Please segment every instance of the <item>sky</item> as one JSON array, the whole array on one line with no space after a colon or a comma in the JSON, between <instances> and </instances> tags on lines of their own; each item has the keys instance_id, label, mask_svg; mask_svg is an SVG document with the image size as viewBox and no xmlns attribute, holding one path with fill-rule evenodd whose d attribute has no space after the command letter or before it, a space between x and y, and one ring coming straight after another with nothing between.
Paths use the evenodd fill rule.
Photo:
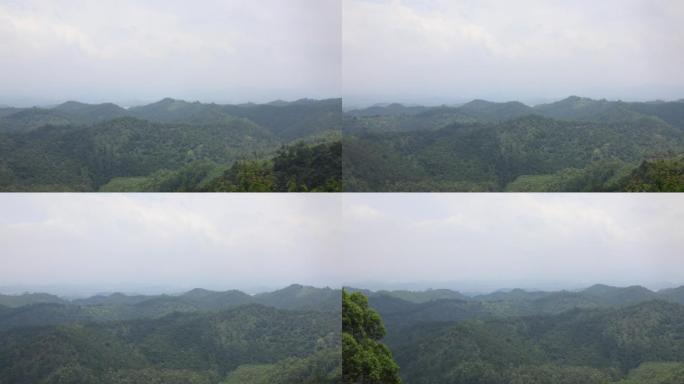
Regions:
<instances>
[{"instance_id":1,"label":"sky","mask_svg":"<svg viewBox=\"0 0 684 384\"><path fill-rule=\"evenodd\" d=\"M325 287L355 286L376 289L410 289L449 288L467 292L484 292L508 288L543 289L576 289L599 283L623 286L638 284L654 289L684 285L684 237L680 236L684 217L684 194L377 194L0 194L0 292L45 291L71 295L118 291L146 293L177 292L198 287L217 290L240 289L250 292L278 289L293 283Z\"/></svg>"},{"instance_id":2,"label":"sky","mask_svg":"<svg viewBox=\"0 0 684 384\"><path fill-rule=\"evenodd\" d=\"M19 106L60 102L72 99L87 102L115 101L121 104L156 101L166 97L215 102L262 102L285 99L341 97L341 0L205 0L198 2L179 0L1 0L0 8L0 103Z\"/></svg>"},{"instance_id":3,"label":"sky","mask_svg":"<svg viewBox=\"0 0 684 384\"><path fill-rule=\"evenodd\" d=\"M341 196L332 194L163 194L0 194L0 292L46 291L64 294L92 294L109 291L140 292L176 292L198 287L217 290L242 289L249 292L278 289L294 283L324 287L335 282L330 276L333 263L340 259L339 228Z\"/></svg>"},{"instance_id":4,"label":"sky","mask_svg":"<svg viewBox=\"0 0 684 384\"><path fill-rule=\"evenodd\" d=\"M339 265L339 273L344 285L374 289L409 289L448 288L471 292L511 288L540 289L577 289L600 283L621 286L639 284L653 289L684 285L684 239L681 232L684 224L684 194L464 194L345 194L343 201L344 262Z\"/></svg>"},{"instance_id":5,"label":"sky","mask_svg":"<svg viewBox=\"0 0 684 384\"><path fill-rule=\"evenodd\" d=\"M596 98L631 100L676 99L684 98L684 22L684 3L680 0L515 0L344 0L343 6L343 92L346 106L359 106L382 102L399 102L425 104L459 103L478 98L496 101L520 100L529 104L558 100L573 95Z\"/></svg>"}]
</instances>

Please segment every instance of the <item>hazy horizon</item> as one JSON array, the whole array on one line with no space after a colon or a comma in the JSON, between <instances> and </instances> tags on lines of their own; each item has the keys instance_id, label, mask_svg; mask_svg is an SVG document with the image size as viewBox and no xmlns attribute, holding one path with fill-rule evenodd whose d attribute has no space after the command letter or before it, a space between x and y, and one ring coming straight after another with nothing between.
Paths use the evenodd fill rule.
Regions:
<instances>
[{"instance_id":1,"label":"hazy horizon","mask_svg":"<svg viewBox=\"0 0 684 384\"><path fill-rule=\"evenodd\" d=\"M71 99L59 100L52 103L31 105L21 104L16 105L6 104L0 104L0 107L31 108L36 107L49 109L68 102L74 102L91 105L111 103L123 108L127 108L148 105L160 102L164 100L169 99L191 103L198 102L204 104L231 105L245 105L252 104L261 105L282 102L289 103L293 103L304 100L312 100L316 101L342 99L338 97L324 98L311 98L305 97L293 99L275 99L258 102L249 101L234 103L220 102L213 100L208 100L188 99L168 97L163 97L159 99L149 100L142 100L126 103L122 103L110 101L94 102L84 102L80 100Z\"/></svg>"},{"instance_id":2,"label":"hazy horizon","mask_svg":"<svg viewBox=\"0 0 684 384\"><path fill-rule=\"evenodd\" d=\"M0 3L0 82L4 85L0 95L0 104L26 106L55 104L62 100L76 100L89 103L113 102L128 105L167 97L228 103L263 102L280 99L341 97L341 0L264 0L257 2L246 0L210 0L195 4L184 1L98 1L72 0L57 2L29 1Z\"/></svg>"},{"instance_id":3,"label":"hazy horizon","mask_svg":"<svg viewBox=\"0 0 684 384\"><path fill-rule=\"evenodd\" d=\"M324 285L319 285L301 284L297 282L293 282L285 285L270 285L266 284L262 285L247 286L239 288L223 287L217 287L209 288L201 286L190 285L186 286L177 285L159 286L151 286L143 284L103 285L71 285L67 284L59 285L20 285L0 286L0 294L5 295L15 295L45 293L50 294L69 299L74 298L84 298L96 296L109 295L117 293L128 295L179 295L195 289L202 289L215 292L223 292L237 290L252 295L277 291L294 285L298 285L323 289L329 288L334 289L340 289L340 287L332 287Z\"/></svg>"},{"instance_id":4,"label":"hazy horizon","mask_svg":"<svg viewBox=\"0 0 684 384\"><path fill-rule=\"evenodd\" d=\"M293 283L323 287L358 286L368 288L447 288L463 291L494 291L500 289L577 289L599 283L616 286L642 285L654 289L684 285L684 258L681 254L684 244L679 228L684 216L684 195L672 194L236 194L228 198L222 194L0 194L1 288L24 286L78 287L117 292L123 287L186 290L198 287L215 290L239 289L251 292L287 286Z\"/></svg>"},{"instance_id":5,"label":"hazy horizon","mask_svg":"<svg viewBox=\"0 0 684 384\"><path fill-rule=\"evenodd\" d=\"M339 258L338 220L341 197L331 194L235 194L228 197L222 194L26 194L0 194L0 236L2 268L0 272L1 287L24 286L80 287L85 288L130 287L136 290L146 287L182 289L202 288L216 290L241 289L250 291L288 286L293 283L317 286L330 286L331 265Z\"/></svg>"},{"instance_id":6,"label":"hazy horizon","mask_svg":"<svg viewBox=\"0 0 684 384\"><path fill-rule=\"evenodd\" d=\"M568 95L564 97L545 99L531 99L536 101L534 102L516 99L509 99L495 100L479 98L463 98L445 99L440 101L427 98L422 103L415 101L403 101L399 100L389 101L373 101L369 99L363 102L357 99L355 104L343 100L343 108L346 110L362 109L375 106L387 106L393 104L400 104L404 106L413 106L436 107L443 106L458 107L473 101L479 101L479 100L496 103L519 102L530 107L534 107L538 105L554 103L573 97L585 98L593 100L613 102L679 102L684 101L684 93L681 97L677 97L670 99L647 99L643 100L623 99L613 99L602 97L597 98L587 97L580 95Z\"/></svg>"},{"instance_id":7,"label":"hazy horizon","mask_svg":"<svg viewBox=\"0 0 684 384\"><path fill-rule=\"evenodd\" d=\"M385 291L401 291L424 292L434 290L449 290L461 293L467 296L509 291L519 289L530 292L553 291L581 291L596 285L603 285L621 288L625 288L633 286L641 286L655 292L662 290L684 286L684 283L680 284L669 282L652 283L644 285L640 284L620 285L607 284L599 281L592 283L542 281L543 282L521 281L517 283L504 283L491 281L441 282L369 282L352 284L330 285L323 285L301 284L294 281L284 285L257 285L238 288L225 287L219 288L209 288L201 286L150 286L143 284L111 285L22 285L0 286L0 295L15 295L45 293L69 299L93 297L118 293L126 295L179 295L195 289L202 289L215 292L223 292L237 290L252 295L277 291L294 285L298 285L320 289L340 289L345 288L369 290L374 292Z\"/></svg>"},{"instance_id":8,"label":"hazy horizon","mask_svg":"<svg viewBox=\"0 0 684 384\"><path fill-rule=\"evenodd\" d=\"M600 98L642 101L661 99L678 99L684 97L684 81L679 70L684 66L684 24L684 3L676 0L611 0L599 2L584 0L569 2L534 0L507 2L492 0L350 0L343 3L343 93L346 104L354 106L375 103L398 102L437 105L480 99L495 101L517 100L534 104L571 95Z\"/></svg>"},{"instance_id":9,"label":"hazy horizon","mask_svg":"<svg viewBox=\"0 0 684 384\"><path fill-rule=\"evenodd\" d=\"M676 194L549 194L426 194L362 194L345 196L343 200L344 232L344 264L340 265L339 277L345 286L382 287L447 288L470 291L479 291L520 288L527 289L577 289L599 283L616 286L641 285L652 289L684 285L684 259L681 255L684 239L680 235L680 225L684 217L684 196Z\"/></svg>"}]
</instances>

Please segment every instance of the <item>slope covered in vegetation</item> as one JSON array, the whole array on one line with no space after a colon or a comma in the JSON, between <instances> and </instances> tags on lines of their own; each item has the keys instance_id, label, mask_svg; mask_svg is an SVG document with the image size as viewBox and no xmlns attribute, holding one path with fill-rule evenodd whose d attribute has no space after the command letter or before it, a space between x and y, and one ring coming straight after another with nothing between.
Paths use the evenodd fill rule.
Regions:
<instances>
[{"instance_id":1,"label":"slope covered in vegetation","mask_svg":"<svg viewBox=\"0 0 684 384\"><path fill-rule=\"evenodd\" d=\"M119 294L55 303L46 295L45 301L12 308L0 306L0 383L34 382L39 383L234 383L341 383L340 314L339 291L294 285L282 290L251 296L238 291L218 292L196 289L177 296L130 296Z\"/></svg>"},{"instance_id":2,"label":"slope covered in vegetation","mask_svg":"<svg viewBox=\"0 0 684 384\"><path fill-rule=\"evenodd\" d=\"M271 163L292 151L300 151L297 167L288 163L275 170L281 178L293 179L297 190L326 190L340 187L340 176L330 174L330 164L338 163L342 151L327 153L337 159L307 159L306 149L317 151L316 145L328 145L340 139L341 101L337 99L316 101L309 100L273 105L243 105L239 106L193 103L165 98L160 102L127 110L111 104L91 105L70 101L51 109L19 109L0 116L0 191L80 191L149 190L186 191L206 189L205 182L218 176L241 160ZM319 163L324 161L324 174L317 174ZM320 178L326 179L319 185Z\"/></svg>"},{"instance_id":3,"label":"slope covered in vegetation","mask_svg":"<svg viewBox=\"0 0 684 384\"><path fill-rule=\"evenodd\" d=\"M376 107L371 114L364 110L346 112L344 120L343 180L345 190L354 191L563 191L676 190L680 178L675 164L653 166L641 187L627 181L628 176L639 172L639 165L656 158L675 157L684 151L684 102L656 103L629 103L571 97L555 103L531 107L518 103L497 103L474 101L459 107L442 107L424 108L417 112L415 107L406 107L394 106L385 113L382 108ZM654 179L668 178L663 183Z\"/></svg>"}]
</instances>

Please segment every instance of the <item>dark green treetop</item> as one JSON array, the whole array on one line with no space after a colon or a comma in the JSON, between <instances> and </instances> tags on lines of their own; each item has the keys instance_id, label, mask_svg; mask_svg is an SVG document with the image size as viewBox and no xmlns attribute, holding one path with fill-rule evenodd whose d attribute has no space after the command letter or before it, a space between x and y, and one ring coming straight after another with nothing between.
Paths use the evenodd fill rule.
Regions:
<instances>
[{"instance_id":1,"label":"dark green treetop","mask_svg":"<svg viewBox=\"0 0 684 384\"><path fill-rule=\"evenodd\" d=\"M401 383L398 372L399 367L394 360L390 351L380 340L385 334L385 329L381 317L376 311L369 307L367 297L357 292L349 294L343 290L342 295L342 339L343 379L344 383L383 384Z\"/></svg>"}]
</instances>

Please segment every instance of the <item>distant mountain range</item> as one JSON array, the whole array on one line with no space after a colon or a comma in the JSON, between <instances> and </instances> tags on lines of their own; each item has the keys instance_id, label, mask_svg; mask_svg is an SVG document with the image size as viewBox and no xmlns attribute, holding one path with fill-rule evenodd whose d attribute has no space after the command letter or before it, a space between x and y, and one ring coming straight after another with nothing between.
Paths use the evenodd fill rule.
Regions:
<instances>
[{"instance_id":1,"label":"distant mountain range","mask_svg":"<svg viewBox=\"0 0 684 384\"><path fill-rule=\"evenodd\" d=\"M654 384L675 383L684 376L684 298L684 286L656 291L639 286L617 287L599 284L577 291L528 291L517 289L473 296L466 296L451 290L405 291L378 291L360 290L369 297L369 304L380 313L387 330L386 342L399 365L403 382L410 384L475 383L508 384L513 383Z\"/></svg>"},{"instance_id":2,"label":"distant mountain range","mask_svg":"<svg viewBox=\"0 0 684 384\"><path fill-rule=\"evenodd\" d=\"M43 293L30 293L19 295L0 295L0 331L18 327L60 324L74 321L83 322L98 322L127 320L141 318L159 318L175 312L207 312L224 310L247 304L257 304L285 310L330 311L340 311L340 290L325 288L320 288L298 285L292 285L280 290L252 295L236 290L219 292L197 288L180 295L128 295L117 293L104 296L100 295L82 299L66 300L54 295Z\"/></svg>"},{"instance_id":3,"label":"distant mountain range","mask_svg":"<svg viewBox=\"0 0 684 384\"><path fill-rule=\"evenodd\" d=\"M684 305L684 286L653 291L641 286L617 287L599 284L578 291L529 291L518 289L507 291L500 291L473 296L468 296L449 289L440 289L421 291L373 291L353 288L349 290L362 292L368 296L371 306L380 312L389 328L395 330L422 322L459 321L463 319L548 314L555 314L577 308L588 309L626 306L654 300L661 300Z\"/></svg>"},{"instance_id":4,"label":"distant mountain range","mask_svg":"<svg viewBox=\"0 0 684 384\"><path fill-rule=\"evenodd\" d=\"M253 384L272 383L341 384L340 316L341 292L335 289L292 285L280 290L250 296L238 290L219 292L197 288L179 295L126 295L117 293L70 301L46 294L0 295L0 383L142 383Z\"/></svg>"},{"instance_id":5,"label":"distant mountain range","mask_svg":"<svg viewBox=\"0 0 684 384\"><path fill-rule=\"evenodd\" d=\"M519 102L495 103L478 99L457 107L425 107L394 104L345 112L343 126L344 137L343 170L344 188L349 191L646 191L684 191L684 101L639 103L590 99L573 96L557 102L530 107Z\"/></svg>"},{"instance_id":6,"label":"distant mountain range","mask_svg":"<svg viewBox=\"0 0 684 384\"><path fill-rule=\"evenodd\" d=\"M171 98L166 98L157 102L125 109L113 103L89 104L76 101L68 101L51 108L26 108L0 107L0 133L28 132L44 126L91 125L124 117L128 117L160 123L218 124L231 122L237 118L244 118L264 127L275 135L288 139L304 136L332 127L317 127L307 124L321 119L340 118L341 110L341 101L337 99L319 100L303 99L292 102L278 101L265 104L257 104L223 105L211 103L190 102Z\"/></svg>"},{"instance_id":7,"label":"distant mountain range","mask_svg":"<svg viewBox=\"0 0 684 384\"><path fill-rule=\"evenodd\" d=\"M598 100L576 96L571 96L562 100L546 104L540 104L532 107L517 101L503 102L493 102L477 99L458 106L440 106L436 107L416 106L406 106L396 103L346 111L345 115L349 117L416 116L415 121L395 125L388 124L384 129L393 131L402 130L427 129L437 129L441 123L499 122L513 119L529 115L538 115L559 120L605 122L629 121L643 117L649 117L658 118L667 123L679 126L684 125L684 113L682 109L684 101L680 100L675 101L629 102L618 101ZM345 129L362 129L363 126L347 125ZM419 119L428 121L415 124ZM430 121L436 125L429 126L426 122Z\"/></svg>"}]
</instances>

